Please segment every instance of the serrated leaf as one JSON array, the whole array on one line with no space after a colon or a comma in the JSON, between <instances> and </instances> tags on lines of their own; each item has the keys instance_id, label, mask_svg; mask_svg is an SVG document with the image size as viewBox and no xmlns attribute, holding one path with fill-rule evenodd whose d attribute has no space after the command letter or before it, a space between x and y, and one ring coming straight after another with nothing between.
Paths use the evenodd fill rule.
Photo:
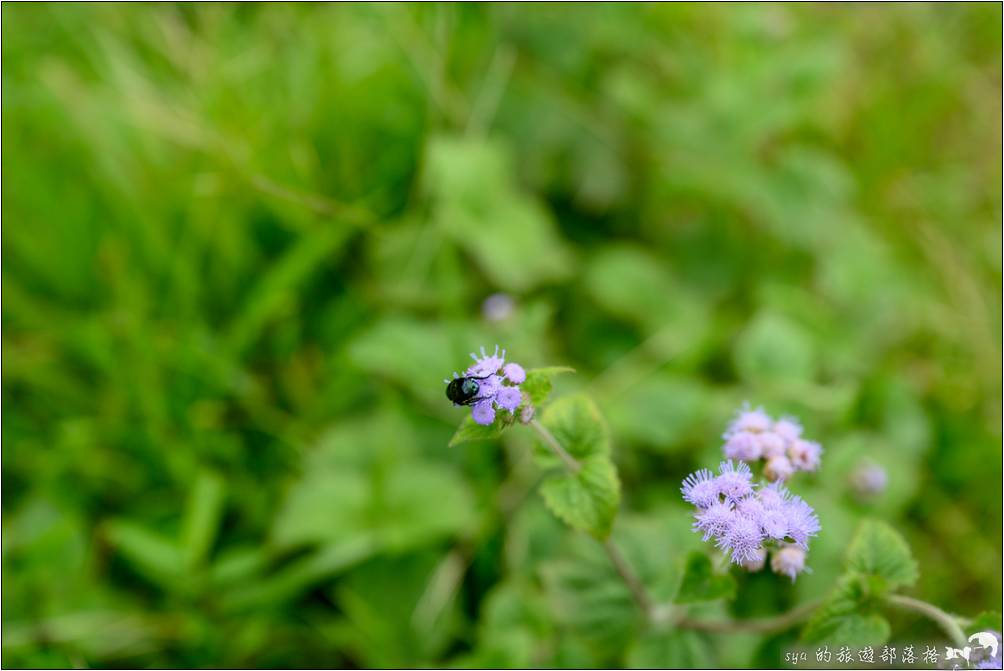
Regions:
<instances>
[{"instance_id":1,"label":"serrated leaf","mask_svg":"<svg viewBox=\"0 0 1004 671\"><path fill-rule=\"evenodd\" d=\"M670 669L709 668L708 645L696 632L676 629L667 631L646 631L639 636L628 649L626 657L627 668L666 668Z\"/></svg>"},{"instance_id":2,"label":"serrated leaf","mask_svg":"<svg viewBox=\"0 0 1004 671\"><path fill-rule=\"evenodd\" d=\"M811 643L826 642L833 645L845 645L855 648L880 645L888 640L890 633L890 626L887 620L878 614L865 615L857 613L850 613L839 617L809 623L807 627L806 641Z\"/></svg>"},{"instance_id":3,"label":"serrated leaf","mask_svg":"<svg viewBox=\"0 0 1004 671\"><path fill-rule=\"evenodd\" d=\"M1004 631L1004 626L1002 626L1002 616L1000 612L992 611L984 611L979 614L964 627L964 631L968 635L984 631L995 631L999 632Z\"/></svg>"},{"instance_id":4,"label":"serrated leaf","mask_svg":"<svg viewBox=\"0 0 1004 671\"><path fill-rule=\"evenodd\" d=\"M810 619L803 632L803 640L810 643L825 642L836 645L860 646L881 644L889 637L889 624L883 617L871 611L873 605L872 598L875 585L874 577L851 573L841 578L825 602Z\"/></svg>"},{"instance_id":5,"label":"serrated leaf","mask_svg":"<svg viewBox=\"0 0 1004 671\"><path fill-rule=\"evenodd\" d=\"M596 455L580 461L581 467L578 472L555 475L546 480L541 487L541 493L549 509L559 518L575 529L585 531L600 539L604 539L609 535L619 504L620 486L615 467L611 460L604 455Z\"/></svg>"},{"instance_id":6,"label":"serrated leaf","mask_svg":"<svg viewBox=\"0 0 1004 671\"><path fill-rule=\"evenodd\" d=\"M555 375L575 372L573 368L558 366L553 367L548 367L532 369L526 372L526 379L520 387L522 391L528 395L531 403L536 406L543 404L546 400L552 389L552 379Z\"/></svg>"},{"instance_id":7,"label":"serrated leaf","mask_svg":"<svg viewBox=\"0 0 1004 671\"><path fill-rule=\"evenodd\" d=\"M716 574L713 569L711 561L705 554L698 552L693 552L686 557L683 574L674 602L680 604L696 603L700 602L731 598L735 593L736 587L735 580L728 574Z\"/></svg>"},{"instance_id":8,"label":"serrated leaf","mask_svg":"<svg viewBox=\"0 0 1004 671\"><path fill-rule=\"evenodd\" d=\"M918 577L918 568L908 545L899 533L884 523L872 520L866 520L861 523L849 546L846 563L849 570L882 578L890 589L913 585Z\"/></svg>"},{"instance_id":9,"label":"serrated leaf","mask_svg":"<svg viewBox=\"0 0 1004 671\"><path fill-rule=\"evenodd\" d=\"M609 438L606 426L595 403L586 395L577 394L559 398L544 410L540 419L541 423L567 452L577 459L583 459L591 456L609 454L610 450ZM545 446L538 442L534 453L540 466L552 466L557 463L553 453Z\"/></svg>"},{"instance_id":10,"label":"serrated leaf","mask_svg":"<svg viewBox=\"0 0 1004 671\"><path fill-rule=\"evenodd\" d=\"M498 438L502 433L506 426L502 421L503 414L509 413L497 413L496 420L490 425L483 425L479 424L469 415L462 421L448 443L448 447L452 447L461 443L473 441L492 440Z\"/></svg>"}]
</instances>

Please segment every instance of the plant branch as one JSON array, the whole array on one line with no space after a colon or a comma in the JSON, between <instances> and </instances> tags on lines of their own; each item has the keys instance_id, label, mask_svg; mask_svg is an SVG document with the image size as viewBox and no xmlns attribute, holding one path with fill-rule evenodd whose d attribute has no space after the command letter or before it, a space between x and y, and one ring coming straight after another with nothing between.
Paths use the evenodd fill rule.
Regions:
<instances>
[{"instance_id":1,"label":"plant branch","mask_svg":"<svg viewBox=\"0 0 1004 671\"><path fill-rule=\"evenodd\" d=\"M886 597L886 601L891 605L923 615L934 621L943 629L955 646L962 648L966 643L966 637L956 618L930 603L903 595L891 594Z\"/></svg>"},{"instance_id":2,"label":"plant branch","mask_svg":"<svg viewBox=\"0 0 1004 671\"><path fill-rule=\"evenodd\" d=\"M628 588L634 600L646 619L652 620L654 609L653 603L643 583L628 563L612 539L608 538L600 542L604 550L618 575ZM580 462L567 452L548 429L534 419L529 424L535 430L542 440L564 463L567 469L572 473L577 473L581 468Z\"/></svg>"},{"instance_id":3,"label":"plant branch","mask_svg":"<svg viewBox=\"0 0 1004 671\"><path fill-rule=\"evenodd\" d=\"M654 611L653 604L644 585L634 572L612 540L607 538L602 545L615 570L629 589L635 602L646 618L651 619Z\"/></svg>"},{"instance_id":4,"label":"plant branch","mask_svg":"<svg viewBox=\"0 0 1004 671\"><path fill-rule=\"evenodd\" d=\"M738 620L708 620L692 619L686 616L681 617L675 621L674 625L680 628L716 633L773 633L788 629L805 619L821 604L821 600L812 600L776 616L758 619Z\"/></svg>"},{"instance_id":5,"label":"plant branch","mask_svg":"<svg viewBox=\"0 0 1004 671\"><path fill-rule=\"evenodd\" d=\"M581 468L581 464L570 454L564 449L550 431L541 424L536 419L532 419L529 424L537 433L548 447L561 459L568 470L573 473L577 473Z\"/></svg>"}]
</instances>

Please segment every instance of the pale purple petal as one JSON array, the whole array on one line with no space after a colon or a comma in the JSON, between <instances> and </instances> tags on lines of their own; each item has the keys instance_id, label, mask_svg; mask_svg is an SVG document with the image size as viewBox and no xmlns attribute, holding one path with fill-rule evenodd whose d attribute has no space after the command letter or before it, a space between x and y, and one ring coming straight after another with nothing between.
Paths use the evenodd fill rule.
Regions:
<instances>
[{"instance_id":1,"label":"pale purple petal","mask_svg":"<svg viewBox=\"0 0 1004 671\"><path fill-rule=\"evenodd\" d=\"M512 383L516 385L522 384L526 378L526 374L523 368L518 363L509 363L504 366L503 371L504 376Z\"/></svg>"},{"instance_id":2,"label":"pale purple petal","mask_svg":"<svg viewBox=\"0 0 1004 671\"><path fill-rule=\"evenodd\" d=\"M518 388L514 387L502 386L499 390L495 397L495 401L498 406L513 413L521 403L522 397Z\"/></svg>"},{"instance_id":3,"label":"pale purple petal","mask_svg":"<svg viewBox=\"0 0 1004 671\"><path fill-rule=\"evenodd\" d=\"M496 412L490 400L486 400L477 403L472 406L472 417L476 423L487 426L492 424L495 418Z\"/></svg>"}]
</instances>

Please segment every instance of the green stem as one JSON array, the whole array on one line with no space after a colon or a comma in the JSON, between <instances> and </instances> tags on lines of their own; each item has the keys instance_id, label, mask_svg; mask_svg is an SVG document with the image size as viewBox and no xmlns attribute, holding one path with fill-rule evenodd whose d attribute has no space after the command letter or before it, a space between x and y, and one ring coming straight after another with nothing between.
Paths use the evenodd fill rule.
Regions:
<instances>
[{"instance_id":1,"label":"green stem","mask_svg":"<svg viewBox=\"0 0 1004 671\"><path fill-rule=\"evenodd\" d=\"M643 583L628 563L612 539L608 538L601 542L603 548L615 571L628 588L635 602L647 620L651 620L654 612L653 602L647 592ZM569 472L576 473L581 469L581 464L565 450L549 430L535 419L528 424L535 430L542 440L563 462Z\"/></svg>"},{"instance_id":2,"label":"green stem","mask_svg":"<svg viewBox=\"0 0 1004 671\"><path fill-rule=\"evenodd\" d=\"M893 594L886 597L886 601L891 605L921 614L937 623L945 632L956 647L961 648L966 645L966 637L956 618L930 603L902 595Z\"/></svg>"},{"instance_id":3,"label":"green stem","mask_svg":"<svg viewBox=\"0 0 1004 671\"><path fill-rule=\"evenodd\" d=\"M766 618L742 620L708 620L692 619L686 616L681 617L674 622L676 627L714 633L757 633L761 634L779 632L790 628L805 619L821 604L821 600L814 600L803 604L776 616Z\"/></svg>"},{"instance_id":4,"label":"green stem","mask_svg":"<svg viewBox=\"0 0 1004 671\"><path fill-rule=\"evenodd\" d=\"M654 610L652 601L649 596L644 585L628 564L618 548L609 537L601 543L614 568L630 591L637 605L647 619L651 621Z\"/></svg>"},{"instance_id":5,"label":"green stem","mask_svg":"<svg viewBox=\"0 0 1004 671\"><path fill-rule=\"evenodd\" d=\"M568 470L573 473L577 473L581 468L581 464L570 454L562 447L553 434L535 419L532 419L529 424L537 433L548 447L561 459Z\"/></svg>"}]
</instances>

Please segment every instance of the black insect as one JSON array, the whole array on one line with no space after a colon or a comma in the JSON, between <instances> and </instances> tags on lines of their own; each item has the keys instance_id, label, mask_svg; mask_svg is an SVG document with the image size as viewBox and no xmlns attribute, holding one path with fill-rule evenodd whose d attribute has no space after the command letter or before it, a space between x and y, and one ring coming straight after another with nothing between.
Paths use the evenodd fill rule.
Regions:
<instances>
[{"instance_id":1,"label":"black insect","mask_svg":"<svg viewBox=\"0 0 1004 671\"><path fill-rule=\"evenodd\" d=\"M477 396L480 390L479 380L483 380L490 376L479 377L469 376L464 377L457 377L449 381L446 388L446 394L447 398L457 405L471 405L481 399Z\"/></svg>"}]
</instances>

